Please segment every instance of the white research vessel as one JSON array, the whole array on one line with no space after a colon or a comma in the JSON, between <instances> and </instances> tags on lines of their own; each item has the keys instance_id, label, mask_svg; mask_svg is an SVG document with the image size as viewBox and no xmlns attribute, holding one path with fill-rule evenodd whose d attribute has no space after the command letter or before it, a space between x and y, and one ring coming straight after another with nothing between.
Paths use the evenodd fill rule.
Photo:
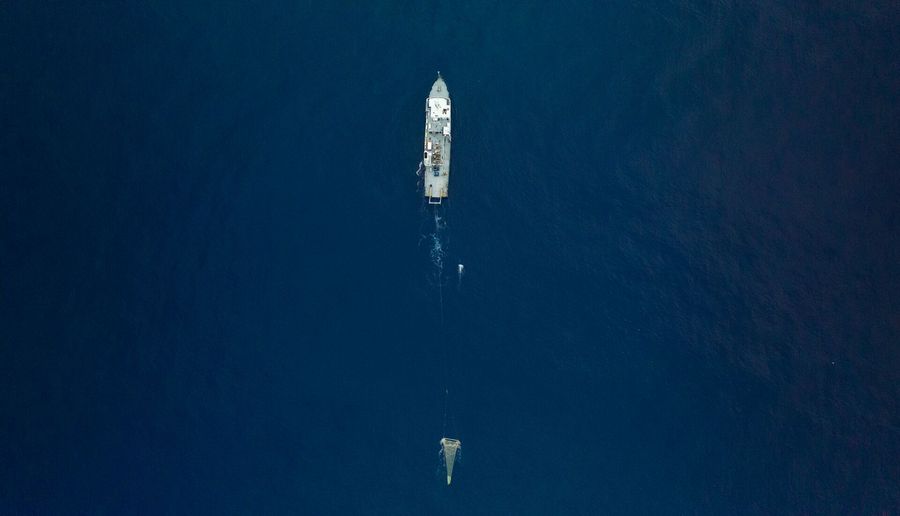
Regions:
<instances>
[{"instance_id":1,"label":"white research vessel","mask_svg":"<svg viewBox=\"0 0 900 516\"><path fill-rule=\"evenodd\" d=\"M442 200L448 197L451 144L451 102L445 82L438 71L438 77L432 87L426 102L425 131L424 141L423 174L424 195L428 200L428 204L441 204Z\"/></svg>"}]
</instances>

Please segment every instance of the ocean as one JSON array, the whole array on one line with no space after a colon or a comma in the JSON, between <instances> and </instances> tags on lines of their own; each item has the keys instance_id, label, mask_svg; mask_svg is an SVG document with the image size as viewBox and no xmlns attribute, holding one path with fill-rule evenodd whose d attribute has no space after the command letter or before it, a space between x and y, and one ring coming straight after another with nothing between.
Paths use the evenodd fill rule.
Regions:
<instances>
[{"instance_id":1,"label":"ocean","mask_svg":"<svg viewBox=\"0 0 900 516\"><path fill-rule=\"evenodd\" d=\"M597 514L900 514L900 181L899 10L897 2L667 1L561 2L7 2L0 9L0 384L0 514L592 515ZM443 271L432 262L434 214L417 189L425 98L439 70L447 83L454 107L450 199L440 207ZM463 442L451 485L447 488L437 442L445 433Z\"/></svg>"}]
</instances>

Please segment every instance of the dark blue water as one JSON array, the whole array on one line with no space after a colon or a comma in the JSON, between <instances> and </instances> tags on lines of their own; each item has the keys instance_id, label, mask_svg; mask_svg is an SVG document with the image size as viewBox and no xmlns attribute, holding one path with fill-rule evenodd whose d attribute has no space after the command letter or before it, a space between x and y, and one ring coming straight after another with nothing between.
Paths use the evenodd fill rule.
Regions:
<instances>
[{"instance_id":1,"label":"dark blue water","mask_svg":"<svg viewBox=\"0 0 900 516\"><path fill-rule=\"evenodd\" d=\"M900 232L899 11L896 2L630 2L478 3L369 2L356 7L296 2L263 5L207 3L6 2L0 14L0 514L900 514ZM455 101L452 198L445 206L444 326L426 239L434 224L415 189L426 93L440 69ZM445 386L450 390L447 431L464 442L451 489L444 487L438 452ZM467 265L461 288L456 289L455 263Z\"/></svg>"}]
</instances>

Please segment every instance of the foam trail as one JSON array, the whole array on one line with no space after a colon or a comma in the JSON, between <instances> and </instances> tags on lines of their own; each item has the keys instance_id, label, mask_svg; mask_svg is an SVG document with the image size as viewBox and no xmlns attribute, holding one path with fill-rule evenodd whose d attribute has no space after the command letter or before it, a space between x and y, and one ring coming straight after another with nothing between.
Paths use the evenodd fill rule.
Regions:
<instances>
[{"instance_id":1,"label":"foam trail","mask_svg":"<svg viewBox=\"0 0 900 516\"><path fill-rule=\"evenodd\" d=\"M433 244L431 252L432 263L436 267L436 271L439 294L441 325L443 326L444 321L442 288L443 284L443 264L444 254L443 245L440 236L440 232L444 225L442 220L436 208L434 213L435 229L432 235Z\"/></svg>"},{"instance_id":2,"label":"foam trail","mask_svg":"<svg viewBox=\"0 0 900 516\"><path fill-rule=\"evenodd\" d=\"M435 229L433 234L432 232L432 243L431 258L433 263L441 274L443 270L443 263L444 255L443 244L440 237L440 231L446 226L437 211L436 209L434 215Z\"/></svg>"},{"instance_id":3,"label":"foam trail","mask_svg":"<svg viewBox=\"0 0 900 516\"><path fill-rule=\"evenodd\" d=\"M444 255L442 243L440 239L439 235L436 231L432 236L432 244L431 257L433 265L437 267L438 271L443 271L443 259Z\"/></svg>"}]
</instances>

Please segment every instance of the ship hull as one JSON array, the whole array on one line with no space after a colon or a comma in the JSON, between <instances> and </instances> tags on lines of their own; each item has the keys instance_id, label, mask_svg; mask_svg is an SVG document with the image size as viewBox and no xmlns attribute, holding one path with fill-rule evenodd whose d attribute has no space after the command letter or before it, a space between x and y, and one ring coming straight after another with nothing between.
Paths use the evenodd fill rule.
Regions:
<instances>
[{"instance_id":1,"label":"ship hull","mask_svg":"<svg viewBox=\"0 0 900 516\"><path fill-rule=\"evenodd\" d=\"M439 204L449 196L450 159L451 151L451 106L449 94L445 83L440 74L432 87L426 102L424 147L423 152L423 183L424 195L428 200L429 204Z\"/></svg>"}]
</instances>

